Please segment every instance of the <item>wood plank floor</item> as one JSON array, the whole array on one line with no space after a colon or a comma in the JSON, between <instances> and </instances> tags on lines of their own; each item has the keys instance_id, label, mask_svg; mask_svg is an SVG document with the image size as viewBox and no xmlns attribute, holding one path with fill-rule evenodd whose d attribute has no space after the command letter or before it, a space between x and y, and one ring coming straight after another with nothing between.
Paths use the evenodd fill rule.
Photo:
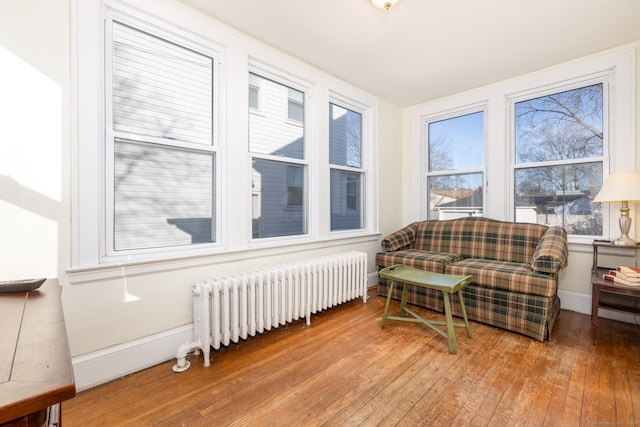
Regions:
<instances>
[{"instance_id":1,"label":"wood plank floor","mask_svg":"<svg viewBox=\"0 0 640 427\"><path fill-rule=\"evenodd\" d=\"M464 328L457 328L458 354L449 354L446 341L427 328L416 324L389 321L384 330L379 327L385 300L371 292L367 303L357 300L313 316L311 326L296 322L213 352L210 368L203 368L202 357L188 356L193 365L187 372L177 374L172 372L173 360L108 384L80 393L73 399L63 403L63 423L64 427L81 426L374 426L640 426L640 326L600 319L598 345L591 345L589 316L562 310L549 342L542 343L514 333L471 322L473 338L468 339ZM434 319L442 316L428 310L416 309L426 317ZM399 303L393 300L391 309L397 310Z\"/></svg>"}]
</instances>

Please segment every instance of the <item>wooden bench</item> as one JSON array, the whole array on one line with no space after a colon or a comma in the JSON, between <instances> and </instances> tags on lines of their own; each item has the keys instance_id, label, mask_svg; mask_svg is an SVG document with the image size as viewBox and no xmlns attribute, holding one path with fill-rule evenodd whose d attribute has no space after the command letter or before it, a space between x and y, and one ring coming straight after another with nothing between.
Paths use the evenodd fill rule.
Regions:
<instances>
[{"instance_id":1,"label":"wooden bench","mask_svg":"<svg viewBox=\"0 0 640 427\"><path fill-rule=\"evenodd\" d=\"M380 277L389 280L390 287L385 306L381 327L384 328L386 320L394 320L421 323L432 329L440 335L447 339L450 353L457 354L457 344L454 327L466 327L468 338L472 336L463 300L462 288L471 282L472 276L461 276L435 273L417 269L399 264L382 269L379 273ZM407 307L407 284L440 291L443 295L444 309L446 321L437 321L425 319ZM388 309L392 292L396 282L403 282L403 289L399 316L388 316ZM457 293L463 316L464 324L458 323L453 323L449 293ZM446 325L446 333L440 328L435 325ZM405 313L409 314L413 317L405 317Z\"/></svg>"}]
</instances>

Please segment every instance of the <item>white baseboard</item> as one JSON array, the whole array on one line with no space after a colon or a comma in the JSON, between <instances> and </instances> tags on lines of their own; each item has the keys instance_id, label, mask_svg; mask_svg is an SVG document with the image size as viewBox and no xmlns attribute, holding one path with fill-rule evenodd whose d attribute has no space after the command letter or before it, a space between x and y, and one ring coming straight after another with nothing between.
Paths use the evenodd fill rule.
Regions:
<instances>
[{"instance_id":1,"label":"white baseboard","mask_svg":"<svg viewBox=\"0 0 640 427\"><path fill-rule=\"evenodd\" d=\"M182 344L193 340L193 325L191 324L115 346L95 352L75 357L72 360L75 380L76 390L81 391L115 380L127 375L170 360L175 357L178 347Z\"/></svg>"},{"instance_id":2,"label":"white baseboard","mask_svg":"<svg viewBox=\"0 0 640 427\"><path fill-rule=\"evenodd\" d=\"M558 290L558 295L561 301L561 309L573 311L584 314L591 315L592 307L591 309L592 302L591 295L588 295L571 291ZM635 316L632 314L615 311L602 308L599 308L598 313L599 317L635 324L639 323L640 316Z\"/></svg>"}]
</instances>

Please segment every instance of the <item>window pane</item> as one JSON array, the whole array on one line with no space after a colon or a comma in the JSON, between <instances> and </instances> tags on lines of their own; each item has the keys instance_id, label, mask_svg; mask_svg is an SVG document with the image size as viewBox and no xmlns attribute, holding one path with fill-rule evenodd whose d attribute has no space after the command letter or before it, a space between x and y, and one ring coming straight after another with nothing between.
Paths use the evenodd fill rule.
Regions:
<instances>
[{"instance_id":1,"label":"window pane","mask_svg":"<svg viewBox=\"0 0 640 427\"><path fill-rule=\"evenodd\" d=\"M331 230L360 229L364 228L363 214L362 209L362 174L360 173L337 170L331 170L330 174L331 214Z\"/></svg>"},{"instance_id":2,"label":"window pane","mask_svg":"<svg viewBox=\"0 0 640 427\"><path fill-rule=\"evenodd\" d=\"M603 84L597 84L589 86L516 103L515 107L516 123L516 163L527 163L595 157L603 155Z\"/></svg>"},{"instance_id":3,"label":"window pane","mask_svg":"<svg viewBox=\"0 0 640 427\"><path fill-rule=\"evenodd\" d=\"M212 58L200 54L153 36L118 23L113 22L113 129L121 132L212 145L213 65Z\"/></svg>"},{"instance_id":4,"label":"window pane","mask_svg":"<svg viewBox=\"0 0 640 427\"><path fill-rule=\"evenodd\" d=\"M483 212L482 173L474 173L470 174L465 174L428 177L429 211L429 219L434 220L444 220L467 216L482 216Z\"/></svg>"},{"instance_id":5,"label":"window pane","mask_svg":"<svg viewBox=\"0 0 640 427\"><path fill-rule=\"evenodd\" d=\"M330 163L334 165L344 166L358 168L362 167L361 155L362 147L362 116L361 114L333 104L329 104L330 112Z\"/></svg>"},{"instance_id":6,"label":"window pane","mask_svg":"<svg viewBox=\"0 0 640 427\"><path fill-rule=\"evenodd\" d=\"M301 165L265 160L253 160L252 194L252 204L253 238L259 238L305 234L306 228L305 167Z\"/></svg>"},{"instance_id":7,"label":"window pane","mask_svg":"<svg viewBox=\"0 0 640 427\"><path fill-rule=\"evenodd\" d=\"M602 162L569 165L526 168L515 170L515 193L516 221L536 223L564 227L568 234L583 235L602 235L602 218L601 205L590 203L602 186Z\"/></svg>"},{"instance_id":8,"label":"window pane","mask_svg":"<svg viewBox=\"0 0 640 427\"><path fill-rule=\"evenodd\" d=\"M428 149L429 171L452 171L479 168L483 167L484 134L483 111L444 120L428 123Z\"/></svg>"},{"instance_id":9,"label":"window pane","mask_svg":"<svg viewBox=\"0 0 640 427\"><path fill-rule=\"evenodd\" d=\"M213 216L213 154L195 152L162 146L115 139L114 202L114 245L116 250L151 248L214 242L212 230Z\"/></svg>"},{"instance_id":10,"label":"window pane","mask_svg":"<svg viewBox=\"0 0 640 427\"><path fill-rule=\"evenodd\" d=\"M254 74L250 74L251 85L256 85L256 79L260 79L262 83L260 87L260 95L263 99L262 109L259 114L252 110L249 116L249 143L250 151L257 154L275 155L297 159L304 159L304 128L301 116L299 121L293 122L289 119L289 99L290 88L277 82L263 78ZM299 102L304 102L302 97ZM300 91L295 91L301 95Z\"/></svg>"}]
</instances>

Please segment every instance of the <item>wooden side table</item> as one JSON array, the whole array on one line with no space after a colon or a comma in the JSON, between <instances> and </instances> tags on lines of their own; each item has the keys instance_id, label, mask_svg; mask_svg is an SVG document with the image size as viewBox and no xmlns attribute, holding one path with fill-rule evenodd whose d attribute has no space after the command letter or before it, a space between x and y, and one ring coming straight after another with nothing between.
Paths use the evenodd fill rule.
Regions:
<instances>
[{"instance_id":1,"label":"wooden side table","mask_svg":"<svg viewBox=\"0 0 640 427\"><path fill-rule=\"evenodd\" d=\"M640 287L623 286L615 283L603 280L603 275L607 273L610 269L614 269L618 266L608 267L603 267L598 264L598 248L611 248L631 250L640 250L640 245L632 246L616 245L607 241L593 241L592 289L592 312L591 316L592 328L592 341L595 346L597 342L598 316L598 310L600 307L612 310L634 314L640 314Z\"/></svg>"},{"instance_id":2,"label":"wooden side table","mask_svg":"<svg viewBox=\"0 0 640 427\"><path fill-rule=\"evenodd\" d=\"M62 293L57 280L49 280L45 282L39 290L30 292L0 293L0 425L27 425L30 420L40 420L47 412L48 407L59 407L59 403L75 396L73 373L60 297ZM62 425L59 418L57 425Z\"/></svg>"}]
</instances>

